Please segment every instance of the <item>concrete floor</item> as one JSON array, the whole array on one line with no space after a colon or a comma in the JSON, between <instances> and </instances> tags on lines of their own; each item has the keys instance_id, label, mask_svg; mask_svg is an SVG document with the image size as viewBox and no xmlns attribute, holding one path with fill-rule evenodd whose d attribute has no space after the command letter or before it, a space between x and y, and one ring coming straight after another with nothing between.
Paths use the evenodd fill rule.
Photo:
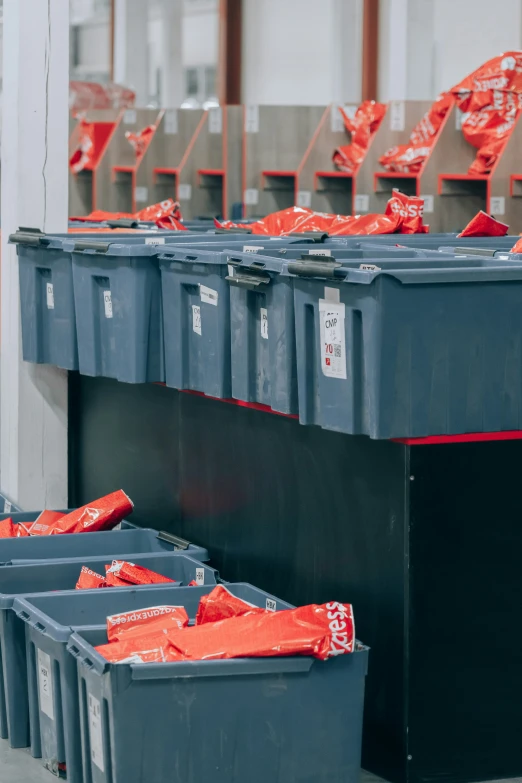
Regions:
<instances>
[{"instance_id":1,"label":"concrete floor","mask_svg":"<svg viewBox=\"0 0 522 783\"><path fill-rule=\"evenodd\" d=\"M43 768L40 761L31 758L28 750L10 750L6 741L0 739L0 783L52 783L57 780L52 774ZM379 778L362 770L360 783L386 783ZM490 783L522 783L522 778L516 778L509 781L493 781ZM161 783L159 780L154 783Z\"/></svg>"}]
</instances>

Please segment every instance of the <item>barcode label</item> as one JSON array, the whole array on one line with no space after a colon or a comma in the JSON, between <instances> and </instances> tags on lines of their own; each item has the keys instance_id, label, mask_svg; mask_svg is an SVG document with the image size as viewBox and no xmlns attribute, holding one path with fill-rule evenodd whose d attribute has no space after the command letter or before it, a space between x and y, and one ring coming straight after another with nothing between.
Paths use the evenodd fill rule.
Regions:
<instances>
[{"instance_id":1,"label":"barcode label","mask_svg":"<svg viewBox=\"0 0 522 783\"><path fill-rule=\"evenodd\" d=\"M345 306L342 302L338 304L323 300L319 300L321 355L321 364L323 375L333 378L346 380L347 376L346 369L345 328Z\"/></svg>"},{"instance_id":2,"label":"barcode label","mask_svg":"<svg viewBox=\"0 0 522 783\"><path fill-rule=\"evenodd\" d=\"M52 720L54 720L54 709L53 694L51 660L49 655L38 649L38 675L40 706L40 710Z\"/></svg>"},{"instance_id":3,"label":"barcode label","mask_svg":"<svg viewBox=\"0 0 522 783\"><path fill-rule=\"evenodd\" d=\"M102 737L101 710L100 701L89 694L88 699L89 725L89 735L90 741L91 759L102 772L104 772L103 744Z\"/></svg>"},{"instance_id":4,"label":"barcode label","mask_svg":"<svg viewBox=\"0 0 522 783\"><path fill-rule=\"evenodd\" d=\"M218 292L214 290L203 285L200 285L200 293L201 301L216 306L218 305Z\"/></svg>"},{"instance_id":5,"label":"barcode label","mask_svg":"<svg viewBox=\"0 0 522 783\"><path fill-rule=\"evenodd\" d=\"M108 320L113 318L113 310L111 293L110 289L103 292L104 308L105 316Z\"/></svg>"},{"instance_id":6,"label":"barcode label","mask_svg":"<svg viewBox=\"0 0 522 783\"><path fill-rule=\"evenodd\" d=\"M204 585L204 569L202 568L196 568L196 583L199 585Z\"/></svg>"},{"instance_id":7,"label":"barcode label","mask_svg":"<svg viewBox=\"0 0 522 783\"><path fill-rule=\"evenodd\" d=\"M268 339L268 325L267 308L260 308L260 325L261 337L264 339Z\"/></svg>"},{"instance_id":8,"label":"barcode label","mask_svg":"<svg viewBox=\"0 0 522 783\"><path fill-rule=\"evenodd\" d=\"M192 305L193 331L197 334L201 336L202 332L201 327L201 313L200 306Z\"/></svg>"},{"instance_id":9,"label":"barcode label","mask_svg":"<svg viewBox=\"0 0 522 783\"><path fill-rule=\"evenodd\" d=\"M266 602L266 610L268 611L275 612L277 607L276 602L276 600L267 597Z\"/></svg>"}]
</instances>

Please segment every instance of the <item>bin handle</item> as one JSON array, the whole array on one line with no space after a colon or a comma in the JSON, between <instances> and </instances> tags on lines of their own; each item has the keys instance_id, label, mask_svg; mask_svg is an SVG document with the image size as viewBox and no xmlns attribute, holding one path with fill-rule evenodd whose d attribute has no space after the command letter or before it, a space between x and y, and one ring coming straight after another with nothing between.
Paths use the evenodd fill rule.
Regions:
<instances>
[{"instance_id":1,"label":"bin handle","mask_svg":"<svg viewBox=\"0 0 522 783\"><path fill-rule=\"evenodd\" d=\"M166 531L159 531L157 535L158 539L173 544L176 549L186 550L191 546L191 542L176 535L170 533Z\"/></svg>"},{"instance_id":2,"label":"bin handle","mask_svg":"<svg viewBox=\"0 0 522 783\"><path fill-rule=\"evenodd\" d=\"M216 234L252 234L252 228L237 228L239 227L231 228L224 228L216 228L215 231Z\"/></svg>"},{"instance_id":3,"label":"bin handle","mask_svg":"<svg viewBox=\"0 0 522 783\"><path fill-rule=\"evenodd\" d=\"M269 274L255 269L238 267L234 265L234 274L226 276L226 280L232 285L233 285L250 290L254 290L261 285L268 285L271 279Z\"/></svg>"},{"instance_id":4,"label":"bin handle","mask_svg":"<svg viewBox=\"0 0 522 783\"><path fill-rule=\"evenodd\" d=\"M296 656L294 657L248 658L240 659L223 659L207 661L183 661L171 663L151 664L132 664L132 680L143 680L164 678L168 676L190 678L285 674L298 674L308 672L315 663L314 658L307 656Z\"/></svg>"},{"instance_id":5,"label":"bin handle","mask_svg":"<svg viewBox=\"0 0 522 783\"><path fill-rule=\"evenodd\" d=\"M452 249L456 255L474 255L479 256L494 257L498 249L478 248L456 247Z\"/></svg>"},{"instance_id":6,"label":"bin handle","mask_svg":"<svg viewBox=\"0 0 522 783\"><path fill-rule=\"evenodd\" d=\"M119 218L121 219L106 220L108 227L113 228L127 228L132 229L136 228L140 225L137 219L131 218Z\"/></svg>"},{"instance_id":7,"label":"bin handle","mask_svg":"<svg viewBox=\"0 0 522 783\"><path fill-rule=\"evenodd\" d=\"M326 239L329 238L329 234L327 232L313 231L306 231L302 232L291 232L286 236L306 239L318 243L322 242Z\"/></svg>"},{"instance_id":8,"label":"bin handle","mask_svg":"<svg viewBox=\"0 0 522 783\"><path fill-rule=\"evenodd\" d=\"M84 641L80 634L73 633L69 639L67 645L67 650L84 666L89 670L93 670L102 675L109 667L109 663L102 655L98 653L89 645Z\"/></svg>"},{"instance_id":9,"label":"bin handle","mask_svg":"<svg viewBox=\"0 0 522 783\"><path fill-rule=\"evenodd\" d=\"M75 242L74 247L74 252L82 252L86 250L92 250L96 252L105 253L107 252L110 246L110 243L97 241L93 240L80 240Z\"/></svg>"},{"instance_id":10,"label":"bin handle","mask_svg":"<svg viewBox=\"0 0 522 783\"><path fill-rule=\"evenodd\" d=\"M288 262L288 272L295 275L305 277L336 277L336 270L343 266L341 263L333 260L331 256L325 256L324 258L329 260L318 260L322 257L314 256L314 261L310 261L310 256L305 256L298 260Z\"/></svg>"},{"instance_id":11,"label":"bin handle","mask_svg":"<svg viewBox=\"0 0 522 783\"><path fill-rule=\"evenodd\" d=\"M19 227L18 231L15 232L9 236L9 243L32 245L49 244L50 240L44 232L37 228L23 227Z\"/></svg>"}]
</instances>

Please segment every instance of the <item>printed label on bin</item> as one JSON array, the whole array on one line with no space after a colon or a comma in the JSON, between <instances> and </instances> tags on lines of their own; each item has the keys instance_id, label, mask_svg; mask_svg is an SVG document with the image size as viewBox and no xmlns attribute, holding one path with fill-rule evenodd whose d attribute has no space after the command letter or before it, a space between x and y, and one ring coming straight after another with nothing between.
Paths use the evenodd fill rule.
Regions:
<instances>
[{"instance_id":1,"label":"printed label on bin","mask_svg":"<svg viewBox=\"0 0 522 783\"><path fill-rule=\"evenodd\" d=\"M331 256L331 250L329 249L312 249L308 251L308 255L321 256Z\"/></svg>"},{"instance_id":2,"label":"printed label on bin","mask_svg":"<svg viewBox=\"0 0 522 783\"><path fill-rule=\"evenodd\" d=\"M302 190L297 192L297 206L305 208L311 208L311 191Z\"/></svg>"},{"instance_id":3,"label":"printed label on bin","mask_svg":"<svg viewBox=\"0 0 522 783\"><path fill-rule=\"evenodd\" d=\"M268 323L267 308L260 308L260 325L261 337L264 339L268 339Z\"/></svg>"},{"instance_id":4,"label":"printed label on bin","mask_svg":"<svg viewBox=\"0 0 522 783\"><path fill-rule=\"evenodd\" d=\"M321 352L321 364L323 375L341 380L347 378L346 369L345 324L345 305L341 303L337 304L323 300L319 300L320 326Z\"/></svg>"},{"instance_id":5,"label":"printed label on bin","mask_svg":"<svg viewBox=\"0 0 522 783\"><path fill-rule=\"evenodd\" d=\"M200 292L201 302L207 303L216 306L218 305L218 292L214 290L203 285L200 285Z\"/></svg>"},{"instance_id":6,"label":"printed label on bin","mask_svg":"<svg viewBox=\"0 0 522 783\"><path fill-rule=\"evenodd\" d=\"M137 186L134 191L135 197L135 201L140 203L144 203L148 201L148 188L143 186Z\"/></svg>"},{"instance_id":7,"label":"printed label on bin","mask_svg":"<svg viewBox=\"0 0 522 783\"><path fill-rule=\"evenodd\" d=\"M4 513L8 513L11 511L12 505L10 501L6 500L4 502Z\"/></svg>"},{"instance_id":8,"label":"printed label on bin","mask_svg":"<svg viewBox=\"0 0 522 783\"><path fill-rule=\"evenodd\" d=\"M104 773L104 764L101 717L101 706L99 700L89 694L88 699L89 725L89 732L91 755L92 762Z\"/></svg>"},{"instance_id":9,"label":"printed label on bin","mask_svg":"<svg viewBox=\"0 0 522 783\"><path fill-rule=\"evenodd\" d=\"M111 293L110 289L103 292L103 294L105 317L109 319L113 319L113 311Z\"/></svg>"},{"instance_id":10,"label":"printed label on bin","mask_svg":"<svg viewBox=\"0 0 522 783\"><path fill-rule=\"evenodd\" d=\"M161 237L151 237L145 239L145 244L154 245L160 245L165 244L165 238Z\"/></svg>"},{"instance_id":11,"label":"printed label on bin","mask_svg":"<svg viewBox=\"0 0 522 783\"><path fill-rule=\"evenodd\" d=\"M38 649L38 676L40 704L40 710L52 720L54 720L54 709L53 696L52 679L51 660L49 655Z\"/></svg>"},{"instance_id":12,"label":"printed label on bin","mask_svg":"<svg viewBox=\"0 0 522 783\"><path fill-rule=\"evenodd\" d=\"M260 250L265 249L261 246L257 246L245 245L243 247L243 252L254 253L256 253Z\"/></svg>"},{"instance_id":13,"label":"printed label on bin","mask_svg":"<svg viewBox=\"0 0 522 783\"><path fill-rule=\"evenodd\" d=\"M178 196L179 200L190 200L192 196L192 188L191 184L184 183L179 185L178 190Z\"/></svg>"},{"instance_id":14,"label":"printed label on bin","mask_svg":"<svg viewBox=\"0 0 522 783\"><path fill-rule=\"evenodd\" d=\"M192 313L193 331L197 334L201 336L202 333L201 328L201 315L200 306L192 305Z\"/></svg>"},{"instance_id":15,"label":"printed label on bin","mask_svg":"<svg viewBox=\"0 0 522 783\"><path fill-rule=\"evenodd\" d=\"M365 263L361 263L359 269L363 271L381 271L381 268L376 265L372 264Z\"/></svg>"},{"instance_id":16,"label":"printed label on bin","mask_svg":"<svg viewBox=\"0 0 522 783\"><path fill-rule=\"evenodd\" d=\"M491 197L490 202L490 208L489 212L493 215L505 215L505 197Z\"/></svg>"},{"instance_id":17,"label":"printed label on bin","mask_svg":"<svg viewBox=\"0 0 522 783\"><path fill-rule=\"evenodd\" d=\"M234 277L234 266L230 264L227 265L228 275L230 277Z\"/></svg>"},{"instance_id":18,"label":"printed label on bin","mask_svg":"<svg viewBox=\"0 0 522 783\"><path fill-rule=\"evenodd\" d=\"M268 598L266 600L266 610L268 611L275 612L277 607L276 605L276 601L274 599Z\"/></svg>"},{"instance_id":19,"label":"printed label on bin","mask_svg":"<svg viewBox=\"0 0 522 783\"><path fill-rule=\"evenodd\" d=\"M53 284L51 283L46 283L46 294L47 308L50 309L54 309L54 293Z\"/></svg>"},{"instance_id":20,"label":"printed label on bin","mask_svg":"<svg viewBox=\"0 0 522 783\"><path fill-rule=\"evenodd\" d=\"M356 214L367 212L369 212L370 206L370 198L368 194L356 194L354 201L354 209Z\"/></svg>"},{"instance_id":21,"label":"printed label on bin","mask_svg":"<svg viewBox=\"0 0 522 783\"><path fill-rule=\"evenodd\" d=\"M196 568L196 575L195 580L198 586L199 585L204 585L204 568Z\"/></svg>"},{"instance_id":22,"label":"printed label on bin","mask_svg":"<svg viewBox=\"0 0 522 783\"><path fill-rule=\"evenodd\" d=\"M257 205L259 200L259 191L254 188L249 188L244 191L244 201L245 205Z\"/></svg>"}]
</instances>

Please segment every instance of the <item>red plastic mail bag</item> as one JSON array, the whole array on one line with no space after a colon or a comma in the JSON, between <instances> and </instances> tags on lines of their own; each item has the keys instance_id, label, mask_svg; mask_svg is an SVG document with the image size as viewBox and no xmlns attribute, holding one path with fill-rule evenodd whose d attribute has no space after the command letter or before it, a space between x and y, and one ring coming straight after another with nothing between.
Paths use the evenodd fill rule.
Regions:
<instances>
[{"instance_id":1,"label":"red plastic mail bag","mask_svg":"<svg viewBox=\"0 0 522 783\"><path fill-rule=\"evenodd\" d=\"M371 138L378 128L386 112L386 105L367 100L363 102L358 108L353 118L348 116L342 107L338 109L343 117L346 131L351 135L351 143L340 147L335 150L333 157L333 162L342 172L355 173L362 162L370 144Z\"/></svg>"},{"instance_id":2,"label":"red plastic mail bag","mask_svg":"<svg viewBox=\"0 0 522 783\"><path fill-rule=\"evenodd\" d=\"M91 166L94 156L94 124L81 119L77 130L78 136L78 142L76 148L72 154L69 161L70 170L76 174Z\"/></svg>"},{"instance_id":3,"label":"red plastic mail bag","mask_svg":"<svg viewBox=\"0 0 522 783\"><path fill-rule=\"evenodd\" d=\"M50 535L66 533L76 533L93 532L111 529L132 512L133 504L129 497L121 489L73 511L52 524L46 534Z\"/></svg>"},{"instance_id":4,"label":"red plastic mail bag","mask_svg":"<svg viewBox=\"0 0 522 783\"><path fill-rule=\"evenodd\" d=\"M459 238L472 237L505 236L508 232L509 226L497 220L483 211L480 211L468 224L462 232L458 236Z\"/></svg>"},{"instance_id":5,"label":"red plastic mail bag","mask_svg":"<svg viewBox=\"0 0 522 783\"><path fill-rule=\"evenodd\" d=\"M78 580L75 589L79 590L82 589L95 589L103 586L104 584L105 578L101 575L84 566L82 566L79 579Z\"/></svg>"},{"instance_id":6,"label":"red plastic mail bag","mask_svg":"<svg viewBox=\"0 0 522 783\"><path fill-rule=\"evenodd\" d=\"M355 643L353 612L350 605L333 602L325 605L310 605L291 610L258 614L248 614L181 630L169 631L167 635L173 647L183 658L191 660L205 660L253 657L308 655L324 660L330 657L353 652Z\"/></svg>"},{"instance_id":7,"label":"red plastic mail bag","mask_svg":"<svg viewBox=\"0 0 522 783\"><path fill-rule=\"evenodd\" d=\"M207 595L201 597L196 616L196 625L201 625L206 623L220 621L232 617L248 614L258 614L267 611L257 607L235 596L223 585L218 585Z\"/></svg>"},{"instance_id":8,"label":"red plastic mail bag","mask_svg":"<svg viewBox=\"0 0 522 783\"><path fill-rule=\"evenodd\" d=\"M9 517L4 520L0 521L0 538L12 538L16 537L16 526L13 522L12 518Z\"/></svg>"},{"instance_id":9,"label":"red plastic mail bag","mask_svg":"<svg viewBox=\"0 0 522 783\"><path fill-rule=\"evenodd\" d=\"M179 629L188 625L189 619L185 608L181 606L163 605L125 612L107 617L107 636L110 641L122 639L127 634L143 634L148 633L148 626L156 627L158 622L165 628L169 628L174 622Z\"/></svg>"},{"instance_id":10,"label":"red plastic mail bag","mask_svg":"<svg viewBox=\"0 0 522 783\"><path fill-rule=\"evenodd\" d=\"M157 663L181 660L181 655L172 647L166 634L152 633L106 644L94 648L111 663Z\"/></svg>"},{"instance_id":11,"label":"red plastic mail bag","mask_svg":"<svg viewBox=\"0 0 522 783\"><path fill-rule=\"evenodd\" d=\"M139 161L144 154L156 130L156 125L145 126L141 131L136 133L129 131L125 132L125 137L133 148L136 156L136 160Z\"/></svg>"}]
</instances>

